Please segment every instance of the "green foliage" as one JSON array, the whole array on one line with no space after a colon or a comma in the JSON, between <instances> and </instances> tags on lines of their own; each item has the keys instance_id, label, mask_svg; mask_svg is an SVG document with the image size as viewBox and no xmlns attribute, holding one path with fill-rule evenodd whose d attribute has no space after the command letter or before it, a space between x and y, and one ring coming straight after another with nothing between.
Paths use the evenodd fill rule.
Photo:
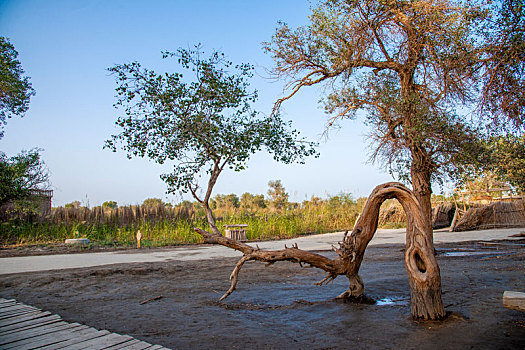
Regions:
<instances>
[{"instance_id":1,"label":"green foliage","mask_svg":"<svg viewBox=\"0 0 525 350\"><path fill-rule=\"evenodd\" d=\"M367 112L366 122L371 126L370 139L373 144L372 160L378 160L402 180L412 183L414 191L426 214L430 215L431 180L445 180L475 161L481 151L479 139L483 128L495 128L498 132L507 131L508 118L520 124L523 117L524 93L523 88L524 58L523 41L524 7L522 1L505 0L492 2L479 1L387 0L348 1L344 0L323 0L313 7L309 24L295 29L281 23L265 48L273 57L276 64L273 72L277 78L288 78L289 93L274 105L277 112L282 102L292 97L302 88L322 83L326 88L325 107L330 116L328 126L337 125L340 119L355 118L359 110ZM492 119L481 112L476 120L458 115L457 110L487 110L486 105L491 106ZM495 112L503 107L503 113Z\"/></svg>"},{"instance_id":2,"label":"green foliage","mask_svg":"<svg viewBox=\"0 0 525 350\"><path fill-rule=\"evenodd\" d=\"M107 208L114 209L118 207L118 205L116 201L107 201L102 204L103 209L104 208Z\"/></svg>"},{"instance_id":3,"label":"green foliage","mask_svg":"<svg viewBox=\"0 0 525 350\"><path fill-rule=\"evenodd\" d=\"M159 198L149 198L145 200L144 200L142 204L142 206L147 207L156 207L163 206L166 204Z\"/></svg>"},{"instance_id":4,"label":"green foliage","mask_svg":"<svg viewBox=\"0 0 525 350\"><path fill-rule=\"evenodd\" d=\"M257 112L251 110L250 104L256 100L257 92L248 90L248 80L252 75L252 66L245 64L234 65L225 59L224 54L215 51L206 58L198 45L195 50L179 49L176 53L164 52L163 58L175 57L182 70L191 73L188 78L180 72L163 74L144 68L137 62L115 66L109 69L117 78L117 102L115 106L126 114L116 122L124 131L106 142L106 147L116 151L116 144L121 142L129 157L147 157L160 164L169 160L175 162L172 172L161 176L168 186L168 192L190 192L200 202L208 202L214 184L221 171L227 166L236 171L244 170L247 161L252 154L264 148L274 155L276 160L286 163L301 161L304 157L315 154L312 143L297 140L298 132L289 129L289 125L279 118L260 118ZM204 174L210 176L204 199L198 196L198 178Z\"/></svg>"},{"instance_id":5,"label":"green foliage","mask_svg":"<svg viewBox=\"0 0 525 350\"><path fill-rule=\"evenodd\" d=\"M240 204L240 202L238 196L234 194L223 195L217 194L212 200L211 208L214 209L224 209L231 210L237 208L239 208Z\"/></svg>"},{"instance_id":6,"label":"green foliage","mask_svg":"<svg viewBox=\"0 0 525 350\"><path fill-rule=\"evenodd\" d=\"M65 204L65 206L64 207L68 209L79 209L81 206L81 202L79 201L73 201L73 202Z\"/></svg>"},{"instance_id":7,"label":"green foliage","mask_svg":"<svg viewBox=\"0 0 525 350\"><path fill-rule=\"evenodd\" d=\"M29 77L25 76L21 64L17 59L18 53L7 38L0 36L0 139L4 134L3 128L7 119L13 116L22 116L27 111L31 96L35 96L35 92L30 83Z\"/></svg>"},{"instance_id":8,"label":"green foliage","mask_svg":"<svg viewBox=\"0 0 525 350\"><path fill-rule=\"evenodd\" d=\"M41 189L45 189L48 185L48 174L44 164L40 157L38 148L30 151L25 151L15 156L8 158L4 153L0 152L0 205L12 200L19 200L26 199L33 191L37 191Z\"/></svg>"},{"instance_id":9,"label":"green foliage","mask_svg":"<svg viewBox=\"0 0 525 350\"><path fill-rule=\"evenodd\" d=\"M482 87L483 97L482 112L497 116L504 115L516 129L523 129L525 125L525 55L522 54L525 50L525 3L521 0L500 0L492 2L490 20L482 23L479 29L479 36L483 38L483 56L484 60L482 66L483 72ZM493 121L500 127L506 127L507 121L494 118Z\"/></svg>"},{"instance_id":10,"label":"green foliage","mask_svg":"<svg viewBox=\"0 0 525 350\"><path fill-rule=\"evenodd\" d=\"M365 122L370 128L369 138L373 152L370 159L381 164L399 179L410 182L414 154L418 154L413 148L415 143L427 159L426 167L430 170L433 182L441 183L446 179L456 180L459 169L476 161L483 149L480 143L482 132L478 126L441 106L430 103L417 94L403 98L399 83L391 72L383 72L371 75L363 79L361 85L352 89L352 100L356 101L366 95L373 104L366 104L361 107L367 111ZM333 94L328 97L326 107L328 111L332 113L339 108L343 108L345 102ZM405 120L408 110L411 115L410 121Z\"/></svg>"},{"instance_id":11,"label":"green foliage","mask_svg":"<svg viewBox=\"0 0 525 350\"><path fill-rule=\"evenodd\" d=\"M240 208L244 210L257 210L266 208L267 206L266 202L264 198L264 195L254 195L247 192L246 192L244 193L243 193L240 199Z\"/></svg>"},{"instance_id":12,"label":"green foliage","mask_svg":"<svg viewBox=\"0 0 525 350\"><path fill-rule=\"evenodd\" d=\"M273 207L278 210L281 210L286 208L288 201L288 194L285 189L280 180L273 181L269 181L268 186L269 186L268 193L272 203Z\"/></svg>"},{"instance_id":13,"label":"green foliage","mask_svg":"<svg viewBox=\"0 0 525 350\"><path fill-rule=\"evenodd\" d=\"M498 137L494 138L489 142L490 156L490 162L495 173L500 179L509 182L514 188L520 192L525 192L525 133L520 136L508 135L504 137Z\"/></svg>"},{"instance_id":14,"label":"green foliage","mask_svg":"<svg viewBox=\"0 0 525 350\"><path fill-rule=\"evenodd\" d=\"M184 202L174 206L172 209L156 210L144 206L122 207L106 210L96 208L90 209L84 207L75 209L54 208L51 218L33 223L18 220L0 224L0 244L30 244L50 242L59 242L72 237L86 237L97 245L108 245L131 246L135 244L135 236L138 229L143 233L142 246L161 246L202 242L202 237L193 231L193 227L205 228L207 222L206 215L200 205L194 207L192 203ZM248 224L247 238L251 240L290 238L305 234L351 230L364 204L363 200L353 201L349 194L341 194L327 199L314 198L301 204L289 205L287 209L277 212L269 208L249 209L245 208L223 207L216 209L218 215L217 226L232 224ZM246 197L262 199L263 195L248 194Z\"/></svg>"}]
</instances>

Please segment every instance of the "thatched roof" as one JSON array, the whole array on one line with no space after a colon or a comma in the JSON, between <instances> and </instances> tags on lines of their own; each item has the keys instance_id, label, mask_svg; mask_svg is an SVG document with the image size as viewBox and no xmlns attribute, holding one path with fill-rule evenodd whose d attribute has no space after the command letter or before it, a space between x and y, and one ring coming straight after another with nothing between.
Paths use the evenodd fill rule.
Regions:
<instances>
[{"instance_id":1,"label":"thatched roof","mask_svg":"<svg viewBox=\"0 0 525 350\"><path fill-rule=\"evenodd\" d=\"M509 202L499 201L485 206L474 208L470 208L457 222L452 229L452 231L461 231L511 227L525 227L525 204L523 200L515 200Z\"/></svg>"},{"instance_id":2,"label":"thatched roof","mask_svg":"<svg viewBox=\"0 0 525 350\"><path fill-rule=\"evenodd\" d=\"M396 201L389 202L384 206L381 207L379 215L378 224L380 227L401 225L406 223L406 214L402 206ZM455 212L455 205L452 203L444 203L432 209L432 223L433 229L436 229L450 226Z\"/></svg>"},{"instance_id":3,"label":"thatched roof","mask_svg":"<svg viewBox=\"0 0 525 350\"><path fill-rule=\"evenodd\" d=\"M444 203L439 205L436 207L432 208L432 229L438 229L450 226L452 222L454 215L456 209L454 203Z\"/></svg>"},{"instance_id":4,"label":"thatched roof","mask_svg":"<svg viewBox=\"0 0 525 350\"><path fill-rule=\"evenodd\" d=\"M385 205L381 206L379 215L378 222L379 227L386 226L397 225L406 223L406 214L403 208L400 203L396 199L391 201L387 201Z\"/></svg>"}]
</instances>

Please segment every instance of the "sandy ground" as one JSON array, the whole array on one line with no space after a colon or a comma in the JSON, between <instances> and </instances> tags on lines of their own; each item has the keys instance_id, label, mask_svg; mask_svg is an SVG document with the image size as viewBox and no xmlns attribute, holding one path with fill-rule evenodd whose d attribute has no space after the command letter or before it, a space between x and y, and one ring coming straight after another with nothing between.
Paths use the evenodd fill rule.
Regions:
<instances>
[{"instance_id":1,"label":"sandy ground","mask_svg":"<svg viewBox=\"0 0 525 350\"><path fill-rule=\"evenodd\" d=\"M351 304L333 300L348 286L345 278L340 277L331 285L319 287L312 284L325 276L320 270L300 268L297 264L282 262L267 268L256 262L247 263L241 273L238 288L225 302L218 302L219 297L229 288L228 278L237 258L221 258L200 260L149 262L121 264L57 271L30 272L0 276L0 296L17 300L59 314L67 321L76 322L122 334L128 334L145 341L176 349L242 348L273 349L347 349L351 348L406 349L525 349L525 313L502 308L502 295L504 290L525 291L525 239L510 241L447 243L436 244L443 285L443 298L449 317L442 322L417 322L410 319L409 288L403 261L403 245L393 244L369 246L361 270L367 295L380 302L373 304Z\"/></svg>"}]
</instances>

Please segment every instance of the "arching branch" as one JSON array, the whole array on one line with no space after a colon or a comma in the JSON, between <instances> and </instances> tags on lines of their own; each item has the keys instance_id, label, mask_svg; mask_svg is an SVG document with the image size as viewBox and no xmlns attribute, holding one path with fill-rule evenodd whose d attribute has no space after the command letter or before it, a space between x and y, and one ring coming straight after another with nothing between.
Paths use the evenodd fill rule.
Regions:
<instances>
[{"instance_id":1,"label":"arching branch","mask_svg":"<svg viewBox=\"0 0 525 350\"><path fill-rule=\"evenodd\" d=\"M341 298L361 298L364 293L364 284L358 273L366 248L376 232L380 206L386 199L395 198L401 203L407 215L407 225L405 259L405 264L411 290L411 310L414 318L431 319L440 319L444 317L445 313L441 297L441 281L439 268L434 255L434 250L431 238L431 226L413 192L400 183L390 182L376 187L371 194L351 234L345 235L343 240L335 250L338 255L336 259L330 259L322 255L299 249L297 245L280 250L273 251L260 249L195 227L195 231L202 235L206 243L219 244L242 252L243 256L237 264L230 277L232 281L230 288L221 299L222 301L235 290L240 269L246 261L255 260L264 262L270 265L278 261L289 261L314 267L324 270L328 275L322 280L316 284L321 285L331 281L340 275L345 275L349 280L349 288L338 297Z\"/></svg>"}]
</instances>

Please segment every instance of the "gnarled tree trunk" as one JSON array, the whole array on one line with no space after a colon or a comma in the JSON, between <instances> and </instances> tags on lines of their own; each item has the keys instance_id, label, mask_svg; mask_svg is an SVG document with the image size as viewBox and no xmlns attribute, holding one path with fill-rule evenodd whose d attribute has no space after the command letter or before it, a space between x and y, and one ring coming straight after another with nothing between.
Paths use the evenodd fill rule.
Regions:
<instances>
[{"instance_id":1,"label":"gnarled tree trunk","mask_svg":"<svg viewBox=\"0 0 525 350\"><path fill-rule=\"evenodd\" d=\"M238 262L231 275L231 288L223 295L222 300L231 294L235 289L240 269L246 261L255 260L266 262L269 266L277 261L290 261L319 268L327 272L327 276L317 284L322 284L332 280L341 275L345 275L349 280L349 288L337 298L358 299L363 296L365 290L363 282L358 273L366 248L376 231L380 206L386 199L397 198L407 213L407 225L405 259L405 263L411 291L411 309L413 317L419 319L440 319L444 317L445 313L441 297L441 281L439 268L435 258L433 244L431 238L431 225L414 194L401 183L391 182L376 187L368 199L364 209L351 234L346 234L338 249L334 248L339 256L333 260L318 254L301 250L296 246L275 251L267 251L212 233L196 228L207 243L220 244L242 252L243 256Z\"/></svg>"}]
</instances>

